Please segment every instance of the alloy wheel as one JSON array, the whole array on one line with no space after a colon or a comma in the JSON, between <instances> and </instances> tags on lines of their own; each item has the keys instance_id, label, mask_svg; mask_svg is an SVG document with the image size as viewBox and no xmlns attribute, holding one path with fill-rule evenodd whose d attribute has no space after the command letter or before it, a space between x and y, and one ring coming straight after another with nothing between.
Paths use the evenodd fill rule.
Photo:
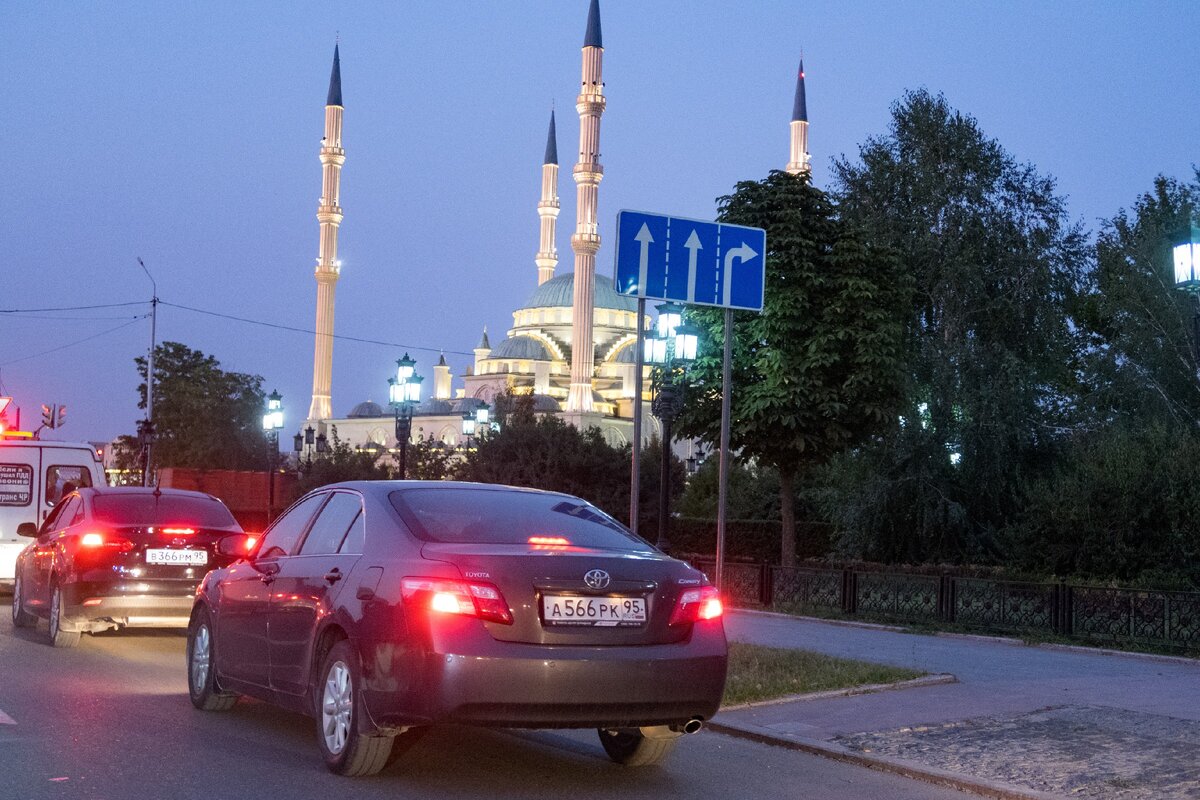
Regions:
<instances>
[{"instance_id":1,"label":"alloy wheel","mask_svg":"<svg viewBox=\"0 0 1200 800\"><path fill-rule=\"evenodd\" d=\"M353 689L349 666L340 660L331 665L326 677L321 709L322 717L322 731L327 749L333 754L340 754L346 745L350 731L353 701Z\"/></svg>"},{"instance_id":2,"label":"alloy wheel","mask_svg":"<svg viewBox=\"0 0 1200 800\"><path fill-rule=\"evenodd\" d=\"M201 625L196 632L193 642L191 664L191 676L193 691L197 692L202 691L206 684L210 663L210 633L207 625Z\"/></svg>"}]
</instances>

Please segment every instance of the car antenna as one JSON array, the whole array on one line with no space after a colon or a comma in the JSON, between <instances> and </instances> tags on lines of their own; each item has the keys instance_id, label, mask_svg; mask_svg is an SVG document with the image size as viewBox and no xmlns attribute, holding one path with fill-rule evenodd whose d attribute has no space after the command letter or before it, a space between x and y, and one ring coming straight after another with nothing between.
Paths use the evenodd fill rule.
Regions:
<instances>
[{"instance_id":1,"label":"car antenna","mask_svg":"<svg viewBox=\"0 0 1200 800\"><path fill-rule=\"evenodd\" d=\"M161 493L160 480L158 474L155 477L155 482L153 494L156 500L161 497Z\"/></svg>"}]
</instances>

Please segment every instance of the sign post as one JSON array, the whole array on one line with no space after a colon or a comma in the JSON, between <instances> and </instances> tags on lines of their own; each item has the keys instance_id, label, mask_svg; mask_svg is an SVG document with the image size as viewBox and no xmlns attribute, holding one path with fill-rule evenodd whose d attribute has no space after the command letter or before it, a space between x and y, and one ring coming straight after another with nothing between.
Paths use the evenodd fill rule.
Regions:
<instances>
[{"instance_id":1,"label":"sign post","mask_svg":"<svg viewBox=\"0 0 1200 800\"><path fill-rule=\"evenodd\" d=\"M642 332L645 299L657 299L690 305L706 305L724 308L724 344L719 473L716 568L713 583L721 589L725 549L730 436L733 309L762 312L765 285L766 234L763 229L636 211L624 210L618 213L614 280L618 293L638 298L638 329L635 373L634 430L630 520L631 531L637 532L641 435L642 376L644 360Z\"/></svg>"}]
</instances>

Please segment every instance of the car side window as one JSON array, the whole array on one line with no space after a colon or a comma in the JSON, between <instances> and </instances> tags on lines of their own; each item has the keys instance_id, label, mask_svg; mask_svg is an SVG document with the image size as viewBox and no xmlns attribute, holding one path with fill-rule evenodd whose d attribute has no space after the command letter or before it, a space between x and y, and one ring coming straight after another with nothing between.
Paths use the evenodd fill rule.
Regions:
<instances>
[{"instance_id":1,"label":"car side window","mask_svg":"<svg viewBox=\"0 0 1200 800\"><path fill-rule=\"evenodd\" d=\"M81 511L82 505L79 496L75 495L68 498L66 502L61 505L61 512L56 516L52 530L59 531L68 527L75 522L76 512Z\"/></svg>"},{"instance_id":2,"label":"car side window","mask_svg":"<svg viewBox=\"0 0 1200 800\"><path fill-rule=\"evenodd\" d=\"M301 546L300 555L327 554L337 553L351 525L361 511L361 501L357 495L347 492L335 492L321 512Z\"/></svg>"},{"instance_id":3,"label":"car side window","mask_svg":"<svg viewBox=\"0 0 1200 800\"><path fill-rule=\"evenodd\" d=\"M273 558L290 554L314 513L328 496L326 492L307 497L277 520L265 534L257 558Z\"/></svg>"},{"instance_id":4,"label":"car side window","mask_svg":"<svg viewBox=\"0 0 1200 800\"><path fill-rule=\"evenodd\" d=\"M365 537L365 516L361 510L351 525L350 528L340 547L338 552L342 554L361 554Z\"/></svg>"},{"instance_id":5,"label":"car side window","mask_svg":"<svg viewBox=\"0 0 1200 800\"><path fill-rule=\"evenodd\" d=\"M43 522L39 532L43 534L47 533L55 529L62 514L67 507L61 504L53 509Z\"/></svg>"}]
</instances>

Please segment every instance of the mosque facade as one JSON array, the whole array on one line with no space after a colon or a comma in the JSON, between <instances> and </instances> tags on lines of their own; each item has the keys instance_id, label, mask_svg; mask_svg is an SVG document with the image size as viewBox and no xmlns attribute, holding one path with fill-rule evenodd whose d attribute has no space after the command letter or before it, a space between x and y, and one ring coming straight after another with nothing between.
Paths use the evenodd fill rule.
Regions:
<instances>
[{"instance_id":1,"label":"mosque facade","mask_svg":"<svg viewBox=\"0 0 1200 800\"><path fill-rule=\"evenodd\" d=\"M618 446L632 441L634 413L641 409L643 441L661 434L658 422L649 412L649 367L641 403L635 400L637 300L618 294L611 277L595 274L595 257L600 245L597 217L599 186L604 171L599 161L600 118L605 108L602 74L603 44L598 0L591 0L582 51L581 86L576 105L580 120L579 160L572 171L577 193L577 219L571 241L575 271L556 275L558 260L556 240L559 171L555 115L551 112L538 203L540 241L534 260L538 282L526 302L512 313L513 325L493 346L486 327L457 389L444 356L434 366L431 390L414 410L410 440L434 439L454 448L464 446L463 417L505 393L531 395L536 413L557 415L579 428L597 427L609 443ZM337 256L337 230L342 218L340 203L340 171L347 155L341 145L342 107L340 60L336 46L320 157L323 167L323 189L317 215L320 226L320 244L316 270L317 296L312 403L305 426L331 437L334 427L340 440L355 446L392 450L397 444L391 410L371 401L356 404L345 417L333 417L331 384L333 347L334 289L341 269ZM802 59L791 120L788 173L809 172L808 124ZM681 458L694 454L692 442L673 444ZM649 330L649 316L641 322Z\"/></svg>"}]
</instances>

